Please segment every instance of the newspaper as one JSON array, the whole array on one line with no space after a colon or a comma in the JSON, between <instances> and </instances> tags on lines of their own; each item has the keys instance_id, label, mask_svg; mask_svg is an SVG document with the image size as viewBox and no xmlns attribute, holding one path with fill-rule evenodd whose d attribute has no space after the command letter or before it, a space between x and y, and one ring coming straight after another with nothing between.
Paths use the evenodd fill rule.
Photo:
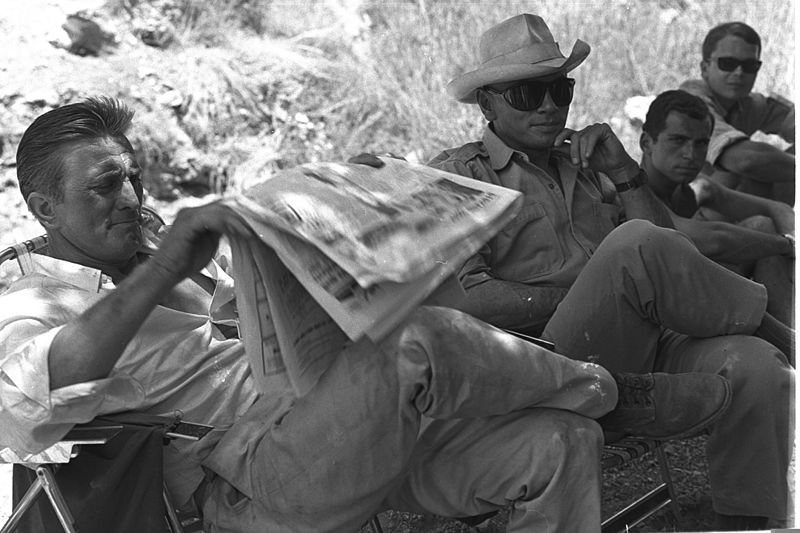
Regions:
<instances>
[{"instance_id":1,"label":"newspaper","mask_svg":"<svg viewBox=\"0 0 800 533\"><path fill-rule=\"evenodd\" d=\"M341 163L313 163L289 169L225 201L246 219L261 241L232 242L234 273L243 339L261 389L288 386L300 397L307 392L347 342L378 341L399 325L412 309L424 301L495 233L511 220L518 210L521 193L404 161L386 159L383 168Z\"/></svg>"}]
</instances>

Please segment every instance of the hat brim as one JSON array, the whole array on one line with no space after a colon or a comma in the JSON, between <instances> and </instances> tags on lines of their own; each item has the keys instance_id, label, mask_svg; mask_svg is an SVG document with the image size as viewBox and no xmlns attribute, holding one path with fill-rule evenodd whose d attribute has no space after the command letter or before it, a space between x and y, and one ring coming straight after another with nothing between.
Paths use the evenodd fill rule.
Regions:
<instances>
[{"instance_id":1,"label":"hat brim","mask_svg":"<svg viewBox=\"0 0 800 533\"><path fill-rule=\"evenodd\" d=\"M581 64L589 54L591 49L587 43L579 39L574 45L569 57L549 60L531 64L508 64L489 67L482 67L459 76L450 81L446 87L451 96L460 102L467 103L476 103L476 90L481 87L492 84L496 84L532 78L544 77L561 72L569 72Z\"/></svg>"}]
</instances>

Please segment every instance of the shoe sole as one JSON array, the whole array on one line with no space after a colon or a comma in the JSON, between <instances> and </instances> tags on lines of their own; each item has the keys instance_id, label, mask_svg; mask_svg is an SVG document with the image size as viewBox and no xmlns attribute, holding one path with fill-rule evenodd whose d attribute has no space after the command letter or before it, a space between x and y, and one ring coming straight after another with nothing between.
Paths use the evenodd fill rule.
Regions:
<instances>
[{"instance_id":1,"label":"shoe sole","mask_svg":"<svg viewBox=\"0 0 800 533\"><path fill-rule=\"evenodd\" d=\"M699 435L705 428L718 420L727 410L732 398L732 394L729 381L728 380L723 378L723 382L725 389L724 401L721 407L719 408L704 420L699 422L690 428L683 431L677 434L666 437L654 438L654 440L663 441L685 439Z\"/></svg>"}]
</instances>

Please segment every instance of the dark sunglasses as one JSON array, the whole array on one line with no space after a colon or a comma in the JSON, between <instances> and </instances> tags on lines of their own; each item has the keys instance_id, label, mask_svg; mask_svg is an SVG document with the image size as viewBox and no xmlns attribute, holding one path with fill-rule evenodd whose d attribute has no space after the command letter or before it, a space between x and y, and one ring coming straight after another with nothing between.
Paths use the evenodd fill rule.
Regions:
<instances>
[{"instance_id":1,"label":"dark sunglasses","mask_svg":"<svg viewBox=\"0 0 800 533\"><path fill-rule=\"evenodd\" d=\"M512 108L522 111L530 111L539 108L544 100L545 94L549 93L555 105L559 107L569 105L573 98L573 90L575 82L574 78L559 78L550 82L528 82L513 86L502 91L498 91L487 86L483 87L488 92L501 95Z\"/></svg>"},{"instance_id":2,"label":"dark sunglasses","mask_svg":"<svg viewBox=\"0 0 800 533\"><path fill-rule=\"evenodd\" d=\"M757 73L763 63L760 61L752 58L743 60L733 57L718 57L716 59L718 68L723 71L728 72L735 71L737 67L741 66L744 73L751 74Z\"/></svg>"}]
</instances>

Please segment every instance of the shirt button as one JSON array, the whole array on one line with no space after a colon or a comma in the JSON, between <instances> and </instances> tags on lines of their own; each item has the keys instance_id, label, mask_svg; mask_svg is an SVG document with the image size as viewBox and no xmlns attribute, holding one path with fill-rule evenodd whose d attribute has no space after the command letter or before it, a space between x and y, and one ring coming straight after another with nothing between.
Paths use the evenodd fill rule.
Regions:
<instances>
[{"instance_id":1,"label":"shirt button","mask_svg":"<svg viewBox=\"0 0 800 533\"><path fill-rule=\"evenodd\" d=\"M554 184L551 183L548 185L550 189L554 189Z\"/></svg>"}]
</instances>

